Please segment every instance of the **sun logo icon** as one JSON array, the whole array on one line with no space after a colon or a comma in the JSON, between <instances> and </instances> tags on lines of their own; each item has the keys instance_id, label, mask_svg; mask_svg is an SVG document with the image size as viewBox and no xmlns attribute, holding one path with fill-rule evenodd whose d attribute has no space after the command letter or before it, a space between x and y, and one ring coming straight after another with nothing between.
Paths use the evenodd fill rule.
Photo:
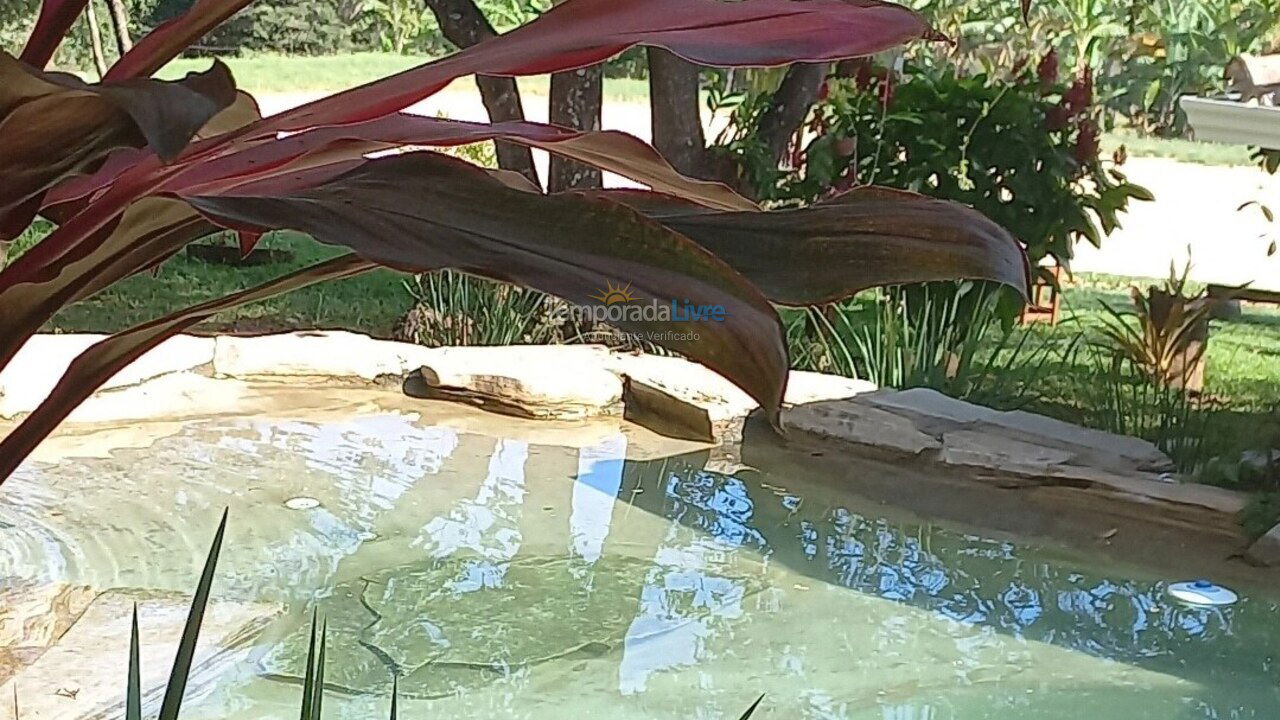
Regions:
<instances>
[{"instance_id":1,"label":"sun logo icon","mask_svg":"<svg viewBox=\"0 0 1280 720\"><path fill-rule=\"evenodd\" d=\"M618 303L629 303L639 299L631 293L631 284L629 283L623 287L615 286L611 281L607 281L606 289L599 294L590 296L606 305L610 305Z\"/></svg>"}]
</instances>

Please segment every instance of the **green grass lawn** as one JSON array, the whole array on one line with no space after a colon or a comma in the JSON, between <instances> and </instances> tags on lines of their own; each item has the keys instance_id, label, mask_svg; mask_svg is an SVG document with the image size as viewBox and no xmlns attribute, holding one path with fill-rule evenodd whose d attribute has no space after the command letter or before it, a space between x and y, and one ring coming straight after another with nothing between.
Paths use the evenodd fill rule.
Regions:
<instances>
[{"instance_id":1,"label":"green grass lawn","mask_svg":"<svg viewBox=\"0 0 1280 720\"><path fill-rule=\"evenodd\" d=\"M224 58L240 86L254 94L309 92L332 92L357 86L425 63L432 58L375 52L363 52L334 56L288 56L268 54ZM606 100L618 102L648 102L647 81L628 78L606 78L605 83ZM205 70L211 65L211 59L180 58L171 62L159 71L158 76L167 79L178 79L189 72ZM546 97L549 90L549 76L536 76L517 79L522 93ZM463 80L467 87L474 87L469 80Z\"/></svg>"},{"instance_id":2,"label":"green grass lawn","mask_svg":"<svg viewBox=\"0 0 1280 720\"><path fill-rule=\"evenodd\" d=\"M1250 148L1240 145L1232 145L1171 138L1147 137L1125 129L1118 129L1103 135L1102 148L1108 155L1121 145L1125 146L1130 156L1167 158L1190 163L1226 166L1256 166L1250 157Z\"/></svg>"},{"instance_id":3,"label":"green grass lawn","mask_svg":"<svg viewBox=\"0 0 1280 720\"><path fill-rule=\"evenodd\" d=\"M264 282L278 275L340 254L340 249L324 246L300 234L279 232L268 235L259 247L292 251L294 258L291 262L253 267L234 267L207 263L181 254L168 261L154 274L138 275L120 283L87 300L67 308L52 321L49 329L58 332L114 332L214 297L218 297ZM399 320L414 302L405 285L406 276L389 271L377 271L360 276L312 286L289 294L227 312L198 327L197 332L232 331L250 333L273 332L294 329L347 329L390 338Z\"/></svg>"}]
</instances>

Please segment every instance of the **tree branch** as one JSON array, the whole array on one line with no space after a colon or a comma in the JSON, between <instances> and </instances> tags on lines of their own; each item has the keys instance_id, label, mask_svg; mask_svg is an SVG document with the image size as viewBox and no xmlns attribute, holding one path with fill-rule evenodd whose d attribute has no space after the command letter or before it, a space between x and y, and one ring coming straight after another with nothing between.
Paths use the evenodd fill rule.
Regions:
<instances>
[{"instance_id":1,"label":"tree branch","mask_svg":"<svg viewBox=\"0 0 1280 720\"><path fill-rule=\"evenodd\" d=\"M497 34L487 19L472 0L424 0L427 6L435 16L446 39L460 48L468 47ZM514 78L477 75L476 80L483 102L491 121L498 122L525 119L518 87ZM529 148L503 142L494 142L500 168L519 172L540 187L540 180Z\"/></svg>"},{"instance_id":2,"label":"tree branch","mask_svg":"<svg viewBox=\"0 0 1280 720\"><path fill-rule=\"evenodd\" d=\"M707 153L700 111L699 90L699 68L667 51L659 48L647 48L653 145L677 170L687 175L705 176L707 171Z\"/></svg>"},{"instance_id":3,"label":"tree branch","mask_svg":"<svg viewBox=\"0 0 1280 720\"><path fill-rule=\"evenodd\" d=\"M775 166L779 163L791 137L800 127L817 97L819 90L827 72L828 63L796 63L789 67L780 85L773 95L771 105L762 114L757 131L758 136L764 143L770 159Z\"/></svg>"}]
</instances>

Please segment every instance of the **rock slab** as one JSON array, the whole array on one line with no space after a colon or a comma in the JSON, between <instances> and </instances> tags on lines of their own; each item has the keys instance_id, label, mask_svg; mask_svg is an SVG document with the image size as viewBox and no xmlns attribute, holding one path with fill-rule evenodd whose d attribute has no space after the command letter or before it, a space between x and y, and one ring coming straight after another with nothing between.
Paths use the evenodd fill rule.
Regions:
<instances>
[{"instance_id":1,"label":"rock slab","mask_svg":"<svg viewBox=\"0 0 1280 720\"><path fill-rule=\"evenodd\" d=\"M177 593L124 590L112 590L99 595L56 643L0 687L0 697L10 699L17 695L22 720L101 720L123 717L132 611L138 607L144 716L152 715L163 693L189 608L190 596ZM214 600L207 606L197 651L188 682L187 699L206 691L221 674L245 659L252 642L282 608L275 604Z\"/></svg>"}]
</instances>

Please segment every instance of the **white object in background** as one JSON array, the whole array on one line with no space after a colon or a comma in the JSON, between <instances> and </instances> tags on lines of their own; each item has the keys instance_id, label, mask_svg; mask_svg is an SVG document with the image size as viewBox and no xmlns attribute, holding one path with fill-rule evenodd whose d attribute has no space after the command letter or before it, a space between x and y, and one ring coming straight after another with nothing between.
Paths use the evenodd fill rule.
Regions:
<instances>
[{"instance_id":1,"label":"white object in background","mask_svg":"<svg viewBox=\"0 0 1280 720\"><path fill-rule=\"evenodd\" d=\"M1169 594L1180 601L1194 605L1207 606L1224 606L1234 604L1238 599L1238 594L1229 589L1206 580L1199 580L1195 581L1184 581L1171 584L1168 589Z\"/></svg>"},{"instance_id":2,"label":"white object in background","mask_svg":"<svg viewBox=\"0 0 1280 720\"><path fill-rule=\"evenodd\" d=\"M1179 101L1197 140L1256 146L1271 149L1280 149L1280 108L1249 104L1225 97L1204 97L1184 95Z\"/></svg>"}]
</instances>

